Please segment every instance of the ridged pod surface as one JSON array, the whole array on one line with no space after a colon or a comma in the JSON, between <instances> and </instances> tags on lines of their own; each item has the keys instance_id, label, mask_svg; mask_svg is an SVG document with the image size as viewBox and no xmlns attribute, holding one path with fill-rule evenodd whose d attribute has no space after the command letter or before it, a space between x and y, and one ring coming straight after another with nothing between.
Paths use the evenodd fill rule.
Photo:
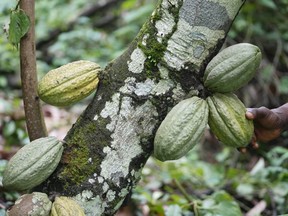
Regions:
<instances>
[{"instance_id":1,"label":"ridged pod surface","mask_svg":"<svg viewBox=\"0 0 288 216\"><path fill-rule=\"evenodd\" d=\"M98 75L101 70L100 66L93 62L81 60L69 63L58 68L50 71L39 81L38 88L38 93L40 98L47 103L56 106L68 106L81 100L91 94L96 88L99 82Z\"/></svg>"},{"instance_id":2,"label":"ridged pod surface","mask_svg":"<svg viewBox=\"0 0 288 216\"><path fill-rule=\"evenodd\" d=\"M209 107L209 114L208 123L211 130L218 139L224 144L228 146L235 147L245 147L251 140L254 130L253 121L246 119L245 115L246 109L243 103L239 100L237 96L231 93L221 94L223 93L215 93L214 95L209 97L206 99Z\"/></svg>"},{"instance_id":3,"label":"ridged pod surface","mask_svg":"<svg viewBox=\"0 0 288 216\"><path fill-rule=\"evenodd\" d=\"M256 46L248 43L240 43L226 48L215 56L208 64L204 74L204 86L209 90L213 92L217 92L224 93L232 92L240 88L249 82L254 76L258 67L259 67L261 60L261 53L260 49Z\"/></svg>"},{"instance_id":4,"label":"ridged pod surface","mask_svg":"<svg viewBox=\"0 0 288 216\"><path fill-rule=\"evenodd\" d=\"M7 215L5 216L49 216L52 205L52 203L49 199L46 193L34 192L31 194L26 194L22 195L19 199L17 199L13 207L7 211Z\"/></svg>"},{"instance_id":5,"label":"ridged pod surface","mask_svg":"<svg viewBox=\"0 0 288 216\"><path fill-rule=\"evenodd\" d=\"M78 203L68 197L60 196L61 197L56 197L54 202L53 202L50 216L85 216L84 210L81 207Z\"/></svg>"},{"instance_id":6,"label":"ridged pod surface","mask_svg":"<svg viewBox=\"0 0 288 216\"><path fill-rule=\"evenodd\" d=\"M180 158L186 154L196 145L204 133L208 120L208 107L206 101L196 96L182 101L172 108L160 125L156 133L154 141L154 157L161 161L171 160L175 160Z\"/></svg>"},{"instance_id":7,"label":"ridged pod surface","mask_svg":"<svg viewBox=\"0 0 288 216\"><path fill-rule=\"evenodd\" d=\"M63 150L63 144L54 137L46 137L44 138L40 138L35 140L21 148L10 160L5 168L3 175L3 179L2 183L4 188L13 190L22 191L30 189L38 185L47 179L52 173L56 168L61 158Z\"/></svg>"}]
</instances>

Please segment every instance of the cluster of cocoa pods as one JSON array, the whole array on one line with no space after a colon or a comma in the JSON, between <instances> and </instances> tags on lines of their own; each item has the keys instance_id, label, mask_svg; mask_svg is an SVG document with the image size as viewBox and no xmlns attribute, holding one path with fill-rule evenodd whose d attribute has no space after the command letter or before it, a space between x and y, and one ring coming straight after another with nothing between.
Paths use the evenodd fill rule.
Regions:
<instances>
[{"instance_id":1,"label":"cluster of cocoa pods","mask_svg":"<svg viewBox=\"0 0 288 216\"><path fill-rule=\"evenodd\" d=\"M46 193L34 192L30 194L25 194L20 197L15 203L13 207L7 211L6 215L9 216L66 216L85 216L84 210L78 203L71 199L67 197L63 196L56 197L52 203Z\"/></svg>"},{"instance_id":2,"label":"cluster of cocoa pods","mask_svg":"<svg viewBox=\"0 0 288 216\"><path fill-rule=\"evenodd\" d=\"M2 184L5 189L24 192L32 189L46 180L56 169L60 161L63 151L63 142L54 137L43 137L33 141L21 148L9 161L4 170ZM99 81L98 76L101 69L99 65L93 62L80 60L62 66L56 69L49 71L40 81L38 85L38 93L40 98L47 103L57 106L69 106L83 99L93 92L97 87ZM73 200L64 196L55 198L53 205L47 195L39 192L34 192L31 194L24 194L16 201L14 206L7 211L7 215L12 216L28 215L31 216L76 216L81 216L85 215L83 209Z\"/></svg>"},{"instance_id":3,"label":"cluster of cocoa pods","mask_svg":"<svg viewBox=\"0 0 288 216\"><path fill-rule=\"evenodd\" d=\"M205 71L203 81L205 89L211 94L206 98L200 98L196 96L182 101L172 108L160 125L156 133L154 141L154 156L158 159L162 161L179 159L195 146L203 135L207 125L207 123L214 134L223 144L237 148L246 146L251 140L254 130L254 126L252 121L245 118L246 107L233 92L247 84L254 76L261 62L261 51L257 46L246 43L241 43L229 47L217 54L208 64Z\"/></svg>"},{"instance_id":4,"label":"cluster of cocoa pods","mask_svg":"<svg viewBox=\"0 0 288 216\"><path fill-rule=\"evenodd\" d=\"M9 161L4 171L2 183L4 188L7 190L25 191L29 191L47 179L55 170L61 158L63 150L63 143L54 137L43 137L35 140L21 148ZM38 192L34 192L30 194L24 194L17 200L12 208L7 211L7 216L75 216L73 215L81 216L85 216L84 211L76 202L69 198L64 196L56 197L52 203L46 194Z\"/></svg>"},{"instance_id":5,"label":"cluster of cocoa pods","mask_svg":"<svg viewBox=\"0 0 288 216\"><path fill-rule=\"evenodd\" d=\"M245 43L241 43L227 48L214 57L207 66L203 80L204 86L210 94L206 99L195 96L184 100L177 104L167 115L158 129L154 141L154 156L162 161L179 159L192 149L201 139L208 124L211 130L223 144L234 147L245 147L251 139L254 131L253 122L245 118L246 109L244 105L233 92L246 84L253 78L261 60L261 53L259 47ZM25 191L31 189L45 181L55 170L61 158L64 144L52 136L38 139L23 147L12 157L5 169L3 176L3 188L21 191ZM56 106L68 106L86 97L96 89L99 81L98 76L101 70L100 66L95 63L82 60L70 63L47 73L40 81L38 87L39 96L43 101ZM27 215L60 216L85 215L83 209L72 199L65 197L56 197L53 204L45 193L34 192L30 194L25 194L18 199L13 207L6 214L10 216Z\"/></svg>"}]
</instances>

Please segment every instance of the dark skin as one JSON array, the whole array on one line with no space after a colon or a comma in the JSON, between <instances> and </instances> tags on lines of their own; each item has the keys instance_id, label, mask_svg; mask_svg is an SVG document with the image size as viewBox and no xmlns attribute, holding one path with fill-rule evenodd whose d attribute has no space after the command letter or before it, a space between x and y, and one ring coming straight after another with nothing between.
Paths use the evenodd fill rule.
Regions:
<instances>
[{"instance_id":1,"label":"dark skin","mask_svg":"<svg viewBox=\"0 0 288 216\"><path fill-rule=\"evenodd\" d=\"M251 142L251 146L255 148L259 147L258 146L257 141L264 142L268 142L279 137L282 132L283 131L288 129L288 103L285 104L275 109L269 109L265 107L255 108L248 108L246 114L245 113L246 118L254 121L254 135ZM246 151L245 147L244 149L240 149L241 152Z\"/></svg>"}]
</instances>

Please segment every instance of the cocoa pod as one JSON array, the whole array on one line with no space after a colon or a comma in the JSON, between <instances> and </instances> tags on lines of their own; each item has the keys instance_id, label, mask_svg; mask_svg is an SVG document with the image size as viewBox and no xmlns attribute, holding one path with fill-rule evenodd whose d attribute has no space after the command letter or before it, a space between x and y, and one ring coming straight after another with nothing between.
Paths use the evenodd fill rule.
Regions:
<instances>
[{"instance_id":1,"label":"cocoa pod","mask_svg":"<svg viewBox=\"0 0 288 216\"><path fill-rule=\"evenodd\" d=\"M10 160L5 168L3 175L3 181L2 181L4 189L22 191L30 189L38 185L48 178L56 168L61 158L63 150L63 146L61 142L54 137L47 137L41 138L35 140L21 148Z\"/></svg>"},{"instance_id":2,"label":"cocoa pod","mask_svg":"<svg viewBox=\"0 0 288 216\"><path fill-rule=\"evenodd\" d=\"M39 81L38 88L38 92L40 99L49 104L56 106L68 106L73 104L81 100L89 95L94 91L95 91L99 81L98 75L101 70L100 66L93 62L81 60L69 63L58 68L50 71Z\"/></svg>"},{"instance_id":3,"label":"cocoa pod","mask_svg":"<svg viewBox=\"0 0 288 216\"><path fill-rule=\"evenodd\" d=\"M212 92L216 92L225 93L232 92L240 88L249 82L254 76L258 67L259 67L261 60L261 53L260 49L256 46L248 43L241 43L229 47L225 49L216 55L208 64L205 71L204 76L204 86Z\"/></svg>"},{"instance_id":4,"label":"cocoa pod","mask_svg":"<svg viewBox=\"0 0 288 216\"><path fill-rule=\"evenodd\" d=\"M31 194L26 194L22 195L19 199L17 199L14 205L7 211L6 216L49 216L52 205L52 202L51 202L46 194L38 192L34 192Z\"/></svg>"},{"instance_id":5,"label":"cocoa pod","mask_svg":"<svg viewBox=\"0 0 288 216\"><path fill-rule=\"evenodd\" d=\"M56 197L54 202L53 202L50 216L85 216L84 210L82 208L79 204L70 198L63 196L59 196L61 197Z\"/></svg>"},{"instance_id":6,"label":"cocoa pod","mask_svg":"<svg viewBox=\"0 0 288 216\"><path fill-rule=\"evenodd\" d=\"M171 160L175 160L180 158L186 154L197 144L204 133L208 120L208 107L206 101L196 96L182 101L172 108L160 125L156 133L154 141L154 155L157 159L162 161Z\"/></svg>"},{"instance_id":7,"label":"cocoa pod","mask_svg":"<svg viewBox=\"0 0 288 216\"><path fill-rule=\"evenodd\" d=\"M207 102L209 107L209 114L208 123L213 134L224 144L233 147L245 147L251 140L254 132L254 128L253 121L246 119L245 115L246 109L243 103L239 100L237 96L231 93L221 94L223 93L215 93L214 95L207 98Z\"/></svg>"}]
</instances>

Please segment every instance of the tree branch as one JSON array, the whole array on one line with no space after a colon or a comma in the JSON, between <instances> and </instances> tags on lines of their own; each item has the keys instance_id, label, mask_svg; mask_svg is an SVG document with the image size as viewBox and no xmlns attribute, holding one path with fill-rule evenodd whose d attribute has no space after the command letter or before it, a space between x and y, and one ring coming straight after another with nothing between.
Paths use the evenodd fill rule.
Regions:
<instances>
[{"instance_id":1,"label":"tree branch","mask_svg":"<svg viewBox=\"0 0 288 216\"><path fill-rule=\"evenodd\" d=\"M161 0L150 18L145 24L136 38L130 45L126 52L108 65L100 78L99 88L92 102L71 129L65 138L66 144L62 160L55 173L40 188L45 192L65 194L74 198L85 210L86 215L113 215L121 205L125 198L137 183L140 178L142 169L153 150L153 141L155 133L158 127L170 108L185 98L195 95L204 98L210 94L203 87L203 75L206 65L221 47L232 23L244 1L240 0L227 1L191 0Z\"/></svg>"},{"instance_id":2,"label":"tree branch","mask_svg":"<svg viewBox=\"0 0 288 216\"><path fill-rule=\"evenodd\" d=\"M47 133L39 98L37 94L37 73L36 68L35 45L35 16L34 7L35 3L34 0L20 0L20 8L29 16L30 22L30 26L29 30L25 36L21 39L20 44L20 60L21 76L23 97L25 114L28 133L29 137L31 141L41 137L47 136Z\"/></svg>"}]
</instances>

